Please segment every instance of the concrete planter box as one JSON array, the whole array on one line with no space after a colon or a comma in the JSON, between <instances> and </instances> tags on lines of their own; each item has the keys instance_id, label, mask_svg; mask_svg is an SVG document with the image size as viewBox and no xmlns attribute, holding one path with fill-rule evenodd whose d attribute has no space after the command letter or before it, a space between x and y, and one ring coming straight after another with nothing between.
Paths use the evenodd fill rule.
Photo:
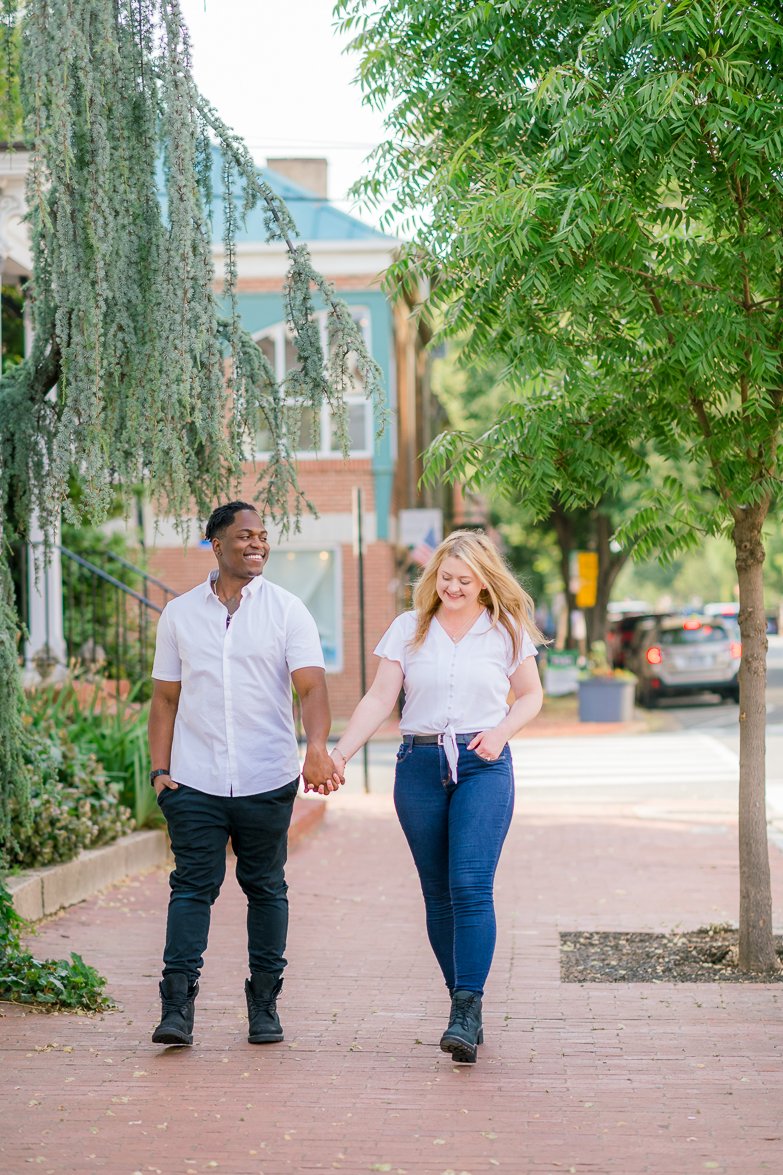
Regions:
<instances>
[{"instance_id":1,"label":"concrete planter box","mask_svg":"<svg viewBox=\"0 0 783 1175\"><path fill-rule=\"evenodd\" d=\"M578 691L579 720L583 722L600 722L607 723L632 721L634 716L635 680L606 677L594 677L580 681Z\"/></svg>"},{"instance_id":2,"label":"concrete planter box","mask_svg":"<svg viewBox=\"0 0 783 1175\"><path fill-rule=\"evenodd\" d=\"M172 863L169 841L166 829L135 831L108 845L90 850L82 850L73 860L5 877L4 882L18 914L28 921L33 922L79 902L128 876ZM296 797L289 835L290 847L318 826L326 811L326 802L322 797L308 795Z\"/></svg>"},{"instance_id":3,"label":"concrete planter box","mask_svg":"<svg viewBox=\"0 0 783 1175\"><path fill-rule=\"evenodd\" d=\"M4 883L10 894L17 913L28 921L36 921L61 909L83 900L99 890L132 874L166 864L170 860L168 839L164 830L141 830L127 835L108 845L90 850L84 850L73 860L6 877Z\"/></svg>"}]
</instances>

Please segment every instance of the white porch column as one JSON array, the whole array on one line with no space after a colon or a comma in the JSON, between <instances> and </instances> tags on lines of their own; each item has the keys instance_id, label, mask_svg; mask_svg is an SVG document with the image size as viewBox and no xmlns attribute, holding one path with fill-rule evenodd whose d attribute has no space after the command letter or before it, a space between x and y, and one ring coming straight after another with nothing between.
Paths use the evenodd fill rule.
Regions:
<instances>
[{"instance_id":1,"label":"white porch column","mask_svg":"<svg viewBox=\"0 0 783 1175\"><path fill-rule=\"evenodd\" d=\"M55 548L46 566L43 561L43 534L36 514L31 523L30 542L28 546L28 623L29 637L26 643L24 679L26 684L36 684L42 681L60 680L67 674L67 654L63 623L63 588L60 550ZM56 541L60 538L58 526Z\"/></svg>"},{"instance_id":2,"label":"white porch column","mask_svg":"<svg viewBox=\"0 0 783 1175\"><path fill-rule=\"evenodd\" d=\"M27 546L28 639L25 648L25 664L23 678L25 685L34 685L44 681L60 681L67 675L67 652L64 634L61 554L58 545L51 550L49 560L44 564L43 534L37 512L34 512L30 525L30 539ZM28 306L25 304L25 353L29 354L32 344L32 333ZM60 530L58 521L54 541L59 544Z\"/></svg>"}]
</instances>

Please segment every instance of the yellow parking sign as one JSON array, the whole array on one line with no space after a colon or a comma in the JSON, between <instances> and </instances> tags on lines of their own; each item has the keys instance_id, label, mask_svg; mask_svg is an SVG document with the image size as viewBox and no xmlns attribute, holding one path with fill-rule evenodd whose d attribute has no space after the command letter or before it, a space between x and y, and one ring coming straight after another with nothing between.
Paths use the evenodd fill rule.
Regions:
<instances>
[{"instance_id":1,"label":"yellow parking sign","mask_svg":"<svg viewBox=\"0 0 783 1175\"><path fill-rule=\"evenodd\" d=\"M597 594L598 564L598 554L594 551L577 551L572 554L572 590L574 594L576 608L590 608L595 606Z\"/></svg>"}]
</instances>

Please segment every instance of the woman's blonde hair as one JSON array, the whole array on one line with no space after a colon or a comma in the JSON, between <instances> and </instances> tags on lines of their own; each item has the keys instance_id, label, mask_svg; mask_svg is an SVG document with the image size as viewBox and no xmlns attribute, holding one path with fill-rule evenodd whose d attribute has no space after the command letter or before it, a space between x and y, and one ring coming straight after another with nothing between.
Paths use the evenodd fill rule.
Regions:
<instances>
[{"instance_id":1,"label":"woman's blonde hair","mask_svg":"<svg viewBox=\"0 0 783 1175\"><path fill-rule=\"evenodd\" d=\"M441 603L437 590L437 576L442 563L451 556L463 561L484 585L477 600L488 610L493 626L502 625L508 633L512 644L515 659L521 651L523 630L537 644L544 643L545 638L535 623L533 599L523 590L487 535L482 530L457 530L448 535L437 548L426 565L413 593L413 604L417 619L416 629L410 644L411 649L419 648L425 640L432 620Z\"/></svg>"}]
</instances>

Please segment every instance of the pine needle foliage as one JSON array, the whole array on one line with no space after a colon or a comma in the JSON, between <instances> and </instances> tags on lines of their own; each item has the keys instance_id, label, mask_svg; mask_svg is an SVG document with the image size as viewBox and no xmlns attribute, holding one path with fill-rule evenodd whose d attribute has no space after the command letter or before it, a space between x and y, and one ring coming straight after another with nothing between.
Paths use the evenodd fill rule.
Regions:
<instances>
[{"instance_id":1,"label":"pine needle foliage","mask_svg":"<svg viewBox=\"0 0 783 1175\"><path fill-rule=\"evenodd\" d=\"M306 503L297 483L287 413L326 402L344 423L344 396L356 368L380 419L380 375L348 310L314 268L283 203L261 177L246 148L198 91L192 78L189 43L178 0L0 0L0 35L3 118L9 140L22 102L25 141L31 153L26 194L34 266L27 292L34 339L30 355L0 382L0 690L0 778L3 795L17 785L16 630L6 563L10 539L25 539L35 512L50 539L63 509L71 519L101 520L118 488L144 485L160 511L177 519L206 514L216 500L232 493L262 418L272 434L272 456L258 476L259 507L284 525L297 525ZM257 206L263 209L268 241L285 241L291 261L285 292L286 314L300 363L281 385L241 323L237 301L236 234L245 216ZM225 207L225 273L222 297L214 291L210 214L213 194L222 196ZM313 319L314 295L327 310L334 347L325 358ZM214 151L222 155L222 193L212 193ZM78 510L67 492L74 471L82 488ZM0 837L7 809L0 801Z\"/></svg>"}]
</instances>

